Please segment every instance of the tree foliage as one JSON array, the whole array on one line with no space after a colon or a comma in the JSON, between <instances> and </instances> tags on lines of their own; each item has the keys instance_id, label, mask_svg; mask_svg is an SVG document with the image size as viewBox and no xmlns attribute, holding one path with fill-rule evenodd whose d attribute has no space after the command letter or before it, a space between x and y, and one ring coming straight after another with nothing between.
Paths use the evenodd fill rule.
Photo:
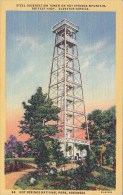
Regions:
<instances>
[{"instance_id":1,"label":"tree foliage","mask_svg":"<svg viewBox=\"0 0 123 195\"><path fill-rule=\"evenodd\" d=\"M24 150L23 143L23 142L17 140L17 139L14 135L10 135L10 136L6 143L5 144L5 157L8 158L23 157Z\"/></svg>"},{"instance_id":2,"label":"tree foliage","mask_svg":"<svg viewBox=\"0 0 123 195\"><path fill-rule=\"evenodd\" d=\"M100 156L101 152L104 153L104 157L107 164L109 164L115 160L115 154L116 136L116 130L115 132L116 126L116 120L115 111L115 107L111 107L110 109L104 111L100 110L95 110L90 114L88 116L88 123L90 139L92 143L91 149L92 148L96 155L98 160L100 160L101 157Z\"/></svg>"},{"instance_id":3,"label":"tree foliage","mask_svg":"<svg viewBox=\"0 0 123 195\"><path fill-rule=\"evenodd\" d=\"M40 167L43 163L44 164L50 160L51 150L54 147L53 142L53 136L57 133L59 132L57 127L58 126L54 124L54 121L56 121L60 118L58 118L58 114L60 111L59 107L54 106L52 101L51 99L47 97L47 94L43 94L42 89L43 88L39 87L34 95L32 95L30 99L29 98L28 103L24 102L21 104L23 104L24 112L23 120L20 121L20 133L25 133L29 135L30 135L30 137L28 141L27 140L28 145L32 150L33 154L36 158L36 162Z\"/></svg>"}]
</instances>

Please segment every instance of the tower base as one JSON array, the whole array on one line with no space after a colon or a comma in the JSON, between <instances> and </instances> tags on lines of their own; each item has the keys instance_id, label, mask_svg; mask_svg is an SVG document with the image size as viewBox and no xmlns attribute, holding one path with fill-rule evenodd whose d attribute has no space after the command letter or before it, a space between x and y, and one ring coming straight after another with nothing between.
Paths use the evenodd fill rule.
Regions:
<instances>
[{"instance_id":1,"label":"tower base","mask_svg":"<svg viewBox=\"0 0 123 195\"><path fill-rule=\"evenodd\" d=\"M60 142L61 150L62 151L63 151L65 157L72 158L70 159L76 160L80 160L86 157L87 155L87 148L90 149L90 142L87 140L82 140L73 138L69 138L65 140L66 139L62 138L57 140Z\"/></svg>"}]
</instances>

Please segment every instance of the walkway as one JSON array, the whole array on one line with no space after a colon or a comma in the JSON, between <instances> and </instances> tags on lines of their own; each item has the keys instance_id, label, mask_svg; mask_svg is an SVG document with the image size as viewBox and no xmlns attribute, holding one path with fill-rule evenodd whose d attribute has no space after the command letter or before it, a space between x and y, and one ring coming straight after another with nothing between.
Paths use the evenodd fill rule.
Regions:
<instances>
[{"instance_id":1,"label":"walkway","mask_svg":"<svg viewBox=\"0 0 123 195\"><path fill-rule=\"evenodd\" d=\"M36 170L36 166L33 164L29 164L35 167L34 168L22 170L22 171L15 172L9 173L5 175L5 188L8 189L13 189L14 185L18 179L19 179L25 175L31 172L34 172Z\"/></svg>"},{"instance_id":2,"label":"walkway","mask_svg":"<svg viewBox=\"0 0 123 195\"><path fill-rule=\"evenodd\" d=\"M114 171L114 169L108 166L103 166L101 167L107 170Z\"/></svg>"},{"instance_id":3,"label":"walkway","mask_svg":"<svg viewBox=\"0 0 123 195\"><path fill-rule=\"evenodd\" d=\"M35 164L31 164L31 163L28 165L34 166L30 169L26 169L21 171L9 173L5 175L5 185L6 189L13 189L14 185L18 179L19 179L25 175L31 172L34 172L36 170L37 166ZM61 171L61 169L64 171L68 170L72 168L74 169L78 167L80 165L74 164L64 164L66 165L62 165L58 170L59 171Z\"/></svg>"},{"instance_id":4,"label":"walkway","mask_svg":"<svg viewBox=\"0 0 123 195\"><path fill-rule=\"evenodd\" d=\"M77 169L75 168L79 167L79 165L74 163L70 163L70 164L61 165L59 169L58 167L58 171L62 171L60 170L65 171L72 169Z\"/></svg>"}]
</instances>

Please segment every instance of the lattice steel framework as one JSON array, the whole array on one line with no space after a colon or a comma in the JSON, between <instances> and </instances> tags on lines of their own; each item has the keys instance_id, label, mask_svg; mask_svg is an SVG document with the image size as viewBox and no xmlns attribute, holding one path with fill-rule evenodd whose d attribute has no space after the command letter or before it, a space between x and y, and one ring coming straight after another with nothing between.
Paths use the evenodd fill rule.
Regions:
<instances>
[{"instance_id":1,"label":"lattice steel framework","mask_svg":"<svg viewBox=\"0 0 123 195\"><path fill-rule=\"evenodd\" d=\"M80 30L77 26L65 19L64 19L53 27L52 31L55 33L55 42L52 63L50 77L49 88L48 95L53 101L55 105L61 108L61 111L59 117L60 120L57 123L59 128L63 132L63 136L58 139L64 144L64 153L66 156L66 145L73 144L73 157L74 155L74 147L75 143L83 144L86 145L90 145L89 141L89 137L87 121L85 110L85 106L83 92L82 83L82 79L80 71L80 65L78 55L78 51L76 39L76 33ZM74 137L77 131L81 132L82 130L86 130L86 139L84 140L78 139ZM84 124L82 127L82 122Z\"/></svg>"}]
</instances>

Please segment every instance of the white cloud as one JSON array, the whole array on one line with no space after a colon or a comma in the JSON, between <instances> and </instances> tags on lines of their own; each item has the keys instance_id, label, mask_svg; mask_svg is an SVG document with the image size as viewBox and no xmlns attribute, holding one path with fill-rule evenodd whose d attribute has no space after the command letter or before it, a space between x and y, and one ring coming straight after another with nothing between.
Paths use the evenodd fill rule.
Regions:
<instances>
[{"instance_id":1,"label":"white cloud","mask_svg":"<svg viewBox=\"0 0 123 195\"><path fill-rule=\"evenodd\" d=\"M33 51L39 48L39 40L33 37L29 36L24 36L26 37L22 36L20 36L16 38L18 49L20 49L24 47L28 47Z\"/></svg>"},{"instance_id":2,"label":"white cloud","mask_svg":"<svg viewBox=\"0 0 123 195\"><path fill-rule=\"evenodd\" d=\"M100 50L107 44L107 40L105 39L101 39L103 40L100 40L94 44L92 46L90 43L90 46L86 46L82 48L84 52L95 52Z\"/></svg>"},{"instance_id":3,"label":"white cloud","mask_svg":"<svg viewBox=\"0 0 123 195\"><path fill-rule=\"evenodd\" d=\"M105 61L102 62L96 65L96 68L100 70L105 67L106 63Z\"/></svg>"},{"instance_id":4,"label":"white cloud","mask_svg":"<svg viewBox=\"0 0 123 195\"><path fill-rule=\"evenodd\" d=\"M21 82L25 77L29 77L34 74L35 66L34 64L30 63L29 63L17 73L15 79L15 83L17 84Z\"/></svg>"},{"instance_id":5,"label":"white cloud","mask_svg":"<svg viewBox=\"0 0 123 195\"><path fill-rule=\"evenodd\" d=\"M80 67L82 69L83 69L89 66L90 63L89 60L85 61Z\"/></svg>"},{"instance_id":6,"label":"white cloud","mask_svg":"<svg viewBox=\"0 0 123 195\"><path fill-rule=\"evenodd\" d=\"M16 48L19 50L24 50L22 51L26 50L26 54L24 52L24 55L29 54L30 55L32 55L32 51L34 55L34 52L41 52L39 51L43 52L41 51L45 52L48 51L49 47L50 49L50 45L54 45L53 44L52 40L48 40L44 42L44 41L39 39L38 37L26 36L20 36L16 37ZM31 51L31 54L30 53Z\"/></svg>"},{"instance_id":7,"label":"white cloud","mask_svg":"<svg viewBox=\"0 0 123 195\"><path fill-rule=\"evenodd\" d=\"M92 55L87 56L89 57L83 56L82 57L83 64L80 65L81 70L88 67L88 65L89 67L92 62L92 60L94 56Z\"/></svg>"}]
</instances>

